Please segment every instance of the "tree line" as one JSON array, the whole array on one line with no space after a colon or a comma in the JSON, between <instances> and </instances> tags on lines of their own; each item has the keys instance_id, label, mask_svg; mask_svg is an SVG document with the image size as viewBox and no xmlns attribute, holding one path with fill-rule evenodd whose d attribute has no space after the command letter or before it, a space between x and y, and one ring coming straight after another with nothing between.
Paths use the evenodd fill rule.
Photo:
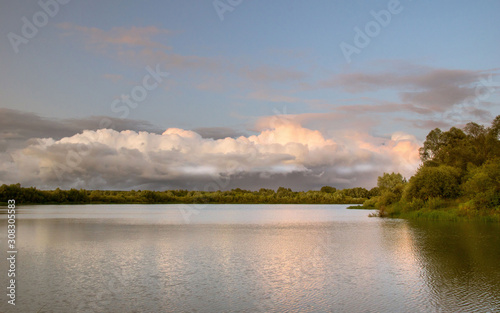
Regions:
<instances>
[{"instance_id":1,"label":"tree line","mask_svg":"<svg viewBox=\"0 0 500 313\"><path fill-rule=\"evenodd\" d=\"M324 186L318 191L293 191L289 188L280 187L276 190L261 188L258 192L238 188L227 191L212 191L167 190L163 191L140 190L122 191L73 189L67 190L42 190L32 187L25 188L18 184L5 185L0 186L0 203L5 203L10 199L15 199L18 204L101 204L112 203L121 204L212 203L216 204L243 203L278 204L364 204L361 208L378 210L378 216L412 216L449 217L493 216L500 219L500 114L489 127L470 122L462 129L454 127L445 132L437 128L429 132L424 143L419 152L422 163L414 175L408 180L398 173L385 173L378 178L377 186L369 190L362 188L339 189L329 186Z\"/></svg>"},{"instance_id":2,"label":"tree line","mask_svg":"<svg viewBox=\"0 0 500 313\"><path fill-rule=\"evenodd\" d=\"M92 190L78 189L62 190L58 188L54 190L40 190L34 187L25 188L18 184L4 185L0 186L0 203L5 203L10 199L15 199L17 204L156 204L179 203L203 203L226 204L242 203L269 204L360 204L371 197L379 195L379 188L368 190L364 188L355 188L338 190L334 187L324 186L318 191L293 191L289 188L280 187L276 190L262 188L258 191L251 191L238 188L227 191L215 191L211 192L182 190L153 191L149 190L114 191L108 190Z\"/></svg>"},{"instance_id":3,"label":"tree line","mask_svg":"<svg viewBox=\"0 0 500 313\"><path fill-rule=\"evenodd\" d=\"M500 114L493 121L489 127L472 122L468 123L463 129L452 127L447 131L443 131L437 128L429 132L423 145L419 151L422 163L414 175L408 181L398 173L385 173L378 178L379 195L365 201L363 207L369 209L378 209L378 216L424 216L438 218L443 217L448 218L482 216L489 216L500 221Z\"/></svg>"}]
</instances>

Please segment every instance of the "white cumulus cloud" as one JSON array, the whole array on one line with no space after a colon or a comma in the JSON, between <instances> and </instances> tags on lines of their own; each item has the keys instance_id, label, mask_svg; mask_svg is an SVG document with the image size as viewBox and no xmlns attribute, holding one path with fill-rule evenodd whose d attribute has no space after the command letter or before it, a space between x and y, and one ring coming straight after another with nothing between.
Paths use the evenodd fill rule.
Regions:
<instances>
[{"instance_id":1,"label":"white cumulus cloud","mask_svg":"<svg viewBox=\"0 0 500 313\"><path fill-rule=\"evenodd\" d=\"M409 177L419 164L418 153L419 142L413 136L399 132L394 134L391 139L374 137L363 133L327 138L319 131L306 128L295 122L286 121L273 124L256 135L217 139L205 138L193 131L175 128L170 128L161 134L131 130L117 131L108 129L90 130L59 139L45 138L33 140L25 147L8 151L0 156L0 183L10 183L19 182L25 185L47 188L129 189L146 188L160 189L175 188L201 189L209 183L216 189L274 187L286 185L300 189L316 188L327 184L342 187L364 186L369 187L375 183L375 178L385 171L398 171Z\"/></svg>"}]
</instances>

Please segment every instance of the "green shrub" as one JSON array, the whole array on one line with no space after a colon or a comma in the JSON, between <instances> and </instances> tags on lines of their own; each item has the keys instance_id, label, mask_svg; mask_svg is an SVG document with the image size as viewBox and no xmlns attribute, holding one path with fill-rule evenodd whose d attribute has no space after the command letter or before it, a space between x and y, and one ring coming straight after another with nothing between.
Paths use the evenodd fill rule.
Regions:
<instances>
[{"instance_id":1,"label":"green shrub","mask_svg":"<svg viewBox=\"0 0 500 313\"><path fill-rule=\"evenodd\" d=\"M387 206L399 201L400 197L395 193L391 191L386 191L382 193L382 194L379 198L379 206Z\"/></svg>"},{"instance_id":2,"label":"green shrub","mask_svg":"<svg viewBox=\"0 0 500 313\"><path fill-rule=\"evenodd\" d=\"M404 198L407 200L411 200L415 198L425 200L438 197L449 199L459 197L460 188L459 181L461 174L460 170L456 168L442 165L438 167L421 167L414 176L410 179L409 183L404 192Z\"/></svg>"},{"instance_id":3,"label":"green shrub","mask_svg":"<svg viewBox=\"0 0 500 313\"><path fill-rule=\"evenodd\" d=\"M406 205L405 207L405 211L414 211L421 210L425 205L425 201L424 201L421 199L412 199L412 201L408 202L405 201Z\"/></svg>"},{"instance_id":4,"label":"green shrub","mask_svg":"<svg viewBox=\"0 0 500 313\"><path fill-rule=\"evenodd\" d=\"M380 196L376 196L366 200L363 204L363 208L368 209L378 209L378 204Z\"/></svg>"},{"instance_id":5,"label":"green shrub","mask_svg":"<svg viewBox=\"0 0 500 313\"><path fill-rule=\"evenodd\" d=\"M446 201L445 201L439 197L435 197L437 198L431 198L426 201L425 206L427 209L432 210L436 210L444 207L447 205Z\"/></svg>"},{"instance_id":6,"label":"green shrub","mask_svg":"<svg viewBox=\"0 0 500 313\"><path fill-rule=\"evenodd\" d=\"M479 167L472 168L467 176L467 180L462 186L463 193L473 200L473 206L478 209L481 208L494 208L500 205L500 158L496 158L486 162L486 163Z\"/></svg>"},{"instance_id":7,"label":"green shrub","mask_svg":"<svg viewBox=\"0 0 500 313\"><path fill-rule=\"evenodd\" d=\"M377 184L378 187L382 193L385 191L394 191L397 186L399 185L403 185L407 182L406 181L403 176L399 173L394 173L394 172L390 174L389 173L385 173L381 176L378 177Z\"/></svg>"}]
</instances>

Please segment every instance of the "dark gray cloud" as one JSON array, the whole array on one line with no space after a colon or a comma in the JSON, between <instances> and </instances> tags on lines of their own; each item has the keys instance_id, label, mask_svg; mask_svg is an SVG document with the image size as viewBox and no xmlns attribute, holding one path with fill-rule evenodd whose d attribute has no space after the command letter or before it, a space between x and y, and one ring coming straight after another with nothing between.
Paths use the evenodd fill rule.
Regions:
<instances>
[{"instance_id":1,"label":"dark gray cloud","mask_svg":"<svg viewBox=\"0 0 500 313\"><path fill-rule=\"evenodd\" d=\"M397 91L408 110L422 114L428 114L436 112L443 112L458 104L480 97L480 92L492 90L491 79L498 75L498 69L478 71L466 70L438 69L414 66L403 68L397 68L393 71L385 72L357 72L340 74L319 83L319 87L340 89L352 93L360 93L388 89Z\"/></svg>"},{"instance_id":2,"label":"dark gray cloud","mask_svg":"<svg viewBox=\"0 0 500 313\"><path fill-rule=\"evenodd\" d=\"M452 124L444 120L422 119L417 119L399 118L395 118L395 121L398 121L406 123L411 125L416 128L422 129L428 131L433 129L438 128L445 130L447 130L452 127Z\"/></svg>"},{"instance_id":3,"label":"dark gray cloud","mask_svg":"<svg viewBox=\"0 0 500 313\"><path fill-rule=\"evenodd\" d=\"M234 129L226 127L199 127L201 128L196 128L192 130L199 134L204 138L219 139L223 139L228 137L233 138L235 138L246 135L246 134L240 131L238 131Z\"/></svg>"},{"instance_id":4,"label":"dark gray cloud","mask_svg":"<svg viewBox=\"0 0 500 313\"><path fill-rule=\"evenodd\" d=\"M345 73L337 75L327 80L320 82L321 87L339 88L352 93L356 93L368 91L373 91L381 89L407 88L424 89L430 89L438 87L454 85L455 86L464 85L479 81L480 77L488 75L492 71L478 71L456 70L443 69L421 68L411 68L404 71L397 70L390 72L377 72L373 73L367 72L363 72Z\"/></svg>"},{"instance_id":5,"label":"dark gray cloud","mask_svg":"<svg viewBox=\"0 0 500 313\"><path fill-rule=\"evenodd\" d=\"M5 151L9 148L18 148L26 146L29 140L36 138L52 138L58 140L64 137L69 137L86 130L95 130L106 127L119 131L126 130L144 131L156 133L163 131L149 122L138 120L122 119L110 117L98 116L77 119L75 118L63 119L45 118L33 113L3 108L0 108L0 152Z\"/></svg>"},{"instance_id":6,"label":"dark gray cloud","mask_svg":"<svg viewBox=\"0 0 500 313\"><path fill-rule=\"evenodd\" d=\"M451 107L464 101L468 98L474 96L475 87L463 87L451 85L446 85L444 86L438 86L420 91L408 92L401 92L400 95L403 101L415 104L417 106L428 109L431 111L443 112Z\"/></svg>"},{"instance_id":7,"label":"dark gray cloud","mask_svg":"<svg viewBox=\"0 0 500 313\"><path fill-rule=\"evenodd\" d=\"M420 107L409 103L395 103L388 102L380 104L357 104L340 106L335 108L338 111L350 112L363 113L383 113L402 112L407 111L422 114L427 114L432 113L432 110L425 108Z\"/></svg>"},{"instance_id":8,"label":"dark gray cloud","mask_svg":"<svg viewBox=\"0 0 500 313\"><path fill-rule=\"evenodd\" d=\"M264 179L261 173L241 173L225 177L216 181L209 177L197 177L196 180L188 181L183 180L164 182L157 182L146 186L156 190L162 190L172 188L179 188L191 190L213 191L216 190L227 190L237 188L252 190L259 190L260 188L275 189L282 187L290 188L295 191L314 190L318 190L323 186L333 186L339 189L357 187L362 186L366 188L373 188L377 178L381 174L376 170L363 173L363 175L331 173L325 172L323 168L313 169L311 173L295 172L284 174L276 173L267 175Z\"/></svg>"}]
</instances>

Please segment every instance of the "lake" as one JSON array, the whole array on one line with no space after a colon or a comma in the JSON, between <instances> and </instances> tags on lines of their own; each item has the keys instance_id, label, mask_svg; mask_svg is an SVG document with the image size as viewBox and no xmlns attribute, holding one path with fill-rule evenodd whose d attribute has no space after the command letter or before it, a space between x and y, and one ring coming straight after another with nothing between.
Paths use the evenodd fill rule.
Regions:
<instances>
[{"instance_id":1,"label":"lake","mask_svg":"<svg viewBox=\"0 0 500 313\"><path fill-rule=\"evenodd\" d=\"M500 225L492 223L458 222L422 222L393 219L368 218L370 211L346 209L345 205L57 205L17 207L17 220L16 307L7 304L7 294L1 297L0 312L46 312L460 312L500 312ZM0 282L4 289L8 286L7 275L7 223L5 214L0 214L0 244L3 256L0 260Z\"/></svg>"}]
</instances>

